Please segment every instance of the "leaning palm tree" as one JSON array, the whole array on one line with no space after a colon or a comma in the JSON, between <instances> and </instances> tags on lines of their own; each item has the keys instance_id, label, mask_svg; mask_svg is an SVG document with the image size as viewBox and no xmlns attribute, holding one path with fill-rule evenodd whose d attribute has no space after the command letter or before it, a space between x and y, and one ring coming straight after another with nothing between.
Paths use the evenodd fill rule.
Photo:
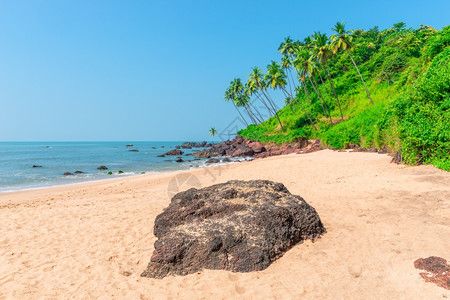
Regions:
<instances>
[{"instance_id":1,"label":"leaning palm tree","mask_svg":"<svg viewBox=\"0 0 450 300\"><path fill-rule=\"evenodd\" d=\"M345 22L337 22L335 26L331 29L337 33L331 37L332 43L333 52L336 53L341 50L346 51L356 69L365 88L368 97L372 105L374 104L371 97L367 87L363 78L356 63L351 55L349 51L353 45L353 38L345 28Z\"/></svg>"},{"instance_id":2,"label":"leaning palm tree","mask_svg":"<svg viewBox=\"0 0 450 300\"><path fill-rule=\"evenodd\" d=\"M235 78L232 83L231 85L232 87L232 91L234 102L237 107L243 107L246 111L249 117L254 124L258 123L257 119L256 119L254 114L249 105L250 99L245 90L245 88L240 78Z\"/></svg>"},{"instance_id":3,"label":"leaning palm tree","mask_svg":"<svg viewBox=\"0 0 450 300\"><path fill-rule=\"evenodd\" d=\"M282 55L282 66L286 72L287 75L290 75L286 78L288 79L289 89L292 95L292 90L296 88L294 79L291 72L292 62L294 58L294 54L298 46L298 42L294 42L290 37L287 37L280 45L278 49L279 53L283 54Z\"/></svg>"},{"instance_id":4,"label":"leaning palm tree","mask_svg":"<svg viewBox=\"0 0 450 300\"><path fill-rule=\"evenodd\" d=\"M268 71L266 75L265 74L265 78L269 86L273 89L281 89L285 94L287 96L294 100L292 96L287 91L285 87L286 83L286 75L278 63L277 63L273 61L267 67ZM317 130L317 128L314 123L313 121L307 112L299 102L299 105L304 113L306 115L314 129Z\"/></svg>"},{"instance_id":5,"label":"leaning palm tree","mask_svg":"<svg viewBox=\"0 0 450 300\"><path fill-rule=\"evenodd\" d=\"M313 35L312 43L314 46L312 49L312 57L316 59L321 63L326 74L332 90L335 99L338 105L340 112L342 122L343 120L343 115L339 99L336 92L330 73L328 64L328 60L333 56L333 52L330 47L328 43L328 38L326 34L322 34L319 32L315 32Z\"/></svg>"},{"instance_id":6,"label":"leaning palm tree","mask_svg":"<svg viewBox=\"0 0 450 300\"><path fill-rule=\"evenodd\" d=\"M232 102L235 108L244 122L248 127L248 124L236 105L235 101L236 97L234 93L233 94L233 89L234 81L232 81L231 83L230 81L230 85L226 90L224 96L224 100L227 102Z\"/></svg>"},{"instance_id":7,"label":"leaning palm tree","mask_svg":"<svg viewBox=\"0 0 450 300\"><path fill-rule=\"evenodd\" d=\"M264 76L260 68L256 67L252 68L252 73L248 75L249 79L248 84L249 84L249 88L257 94L258 94L259 91L266 99L269 104L268 106L265 101L260 96L259 98L269 111L273 113L276 117L278 121L283 132L285 131L283 127L277 111L274 104L267 91L267 84L265 81Z\"/></svg>"},{"instance_id":8,"label":"leaning palm tree","mask_svg":"<svg viewBox=\"0 0 450 300\"><path fill-rule=\"evenodd\" d=\"M215 136L213 135L217 134L217 129L216 131L215 127L211 127L209 130L209 133L211 136Z\"/></svg>"},{"instance_id":9,"label":"leaning palm tree","mask_svg":"<svg viewBox=\"0 0 450 300\"><path fill-rule=\"evenodd\" d=\"M317 64L313 61L309 62L308 70L309 74L310 74L309 79L311 85L318 96L319 100L321 100L321 105L325 118L327 115L327 111L330 120L330 124L333 125L332 119L326 103L315 79L315 75L319 74L318 73L318 68Z\"/></svg>"}]
</instances>

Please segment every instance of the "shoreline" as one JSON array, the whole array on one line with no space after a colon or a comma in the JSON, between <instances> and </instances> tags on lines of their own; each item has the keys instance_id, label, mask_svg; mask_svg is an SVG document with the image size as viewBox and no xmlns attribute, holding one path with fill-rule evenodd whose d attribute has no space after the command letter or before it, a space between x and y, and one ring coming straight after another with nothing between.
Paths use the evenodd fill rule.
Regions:
<instances>
[{"instance_id":1,"label":"shoreline","mask_svg":"<svg viewBox=\"0 0 450 300\"><path fill-rule=\"evenodd\" d=\"M353 153L324 150L307 154L275 156L241 163L112 179L79 184L0 194L0 216L2 223L0 230L0 287L0 298L53 298L59 296L81 298L178 298L303 298L308 299L327 298L392 298L401 299L450 297L450 292L418 277L421 271L414 268L414 260L434 255L448 259L449 241L442 237L450 235L450 188L446 184L450 179L450 173L428 166L407 166L390 164L391 157L372 153ZM265 179L283 183L292 194L299 195L316 209L327 231L319 240L298 244L264 270L250 273L236 273L220 270L208 270L185 276L169 276L161 280L140 277L152 255L156 238L153 234L154 219L170 202L171 194L199 185L203 187L232 180L248 180Z\"/></svg>"},{"instance_id":2,"label":"shoreline","mask_svg":"<svg viewBox=\"0 0 450 300\"><path fill-rule=\"evenodd\" d=\"M185 171L198 170L196 169L210 168L245 162L254 160L253 159L249 160L245 158L242 160L237 160L229 162L224 162L207 165L200 165L196 167L181 169L174 170L152 171L147 171L143 174L134 174L114 175L117 177L111 178L107 178L95 179L77 182L67 183L55 184L48 186L43 186L31 188L23 188L23 189L0 191L0 196L7 194L48 189L74 186L92 183L98 183L111 181L124 179L137 177L148 176L167 173L168 174Z\"/></svg>"}]
</instances>

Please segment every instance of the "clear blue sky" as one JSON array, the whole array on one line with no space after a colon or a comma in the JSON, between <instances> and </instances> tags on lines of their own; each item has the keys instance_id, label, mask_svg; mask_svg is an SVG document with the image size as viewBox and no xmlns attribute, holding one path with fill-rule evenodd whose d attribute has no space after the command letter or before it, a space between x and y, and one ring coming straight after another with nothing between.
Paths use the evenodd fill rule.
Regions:
<instances>
[{"instance_id":1,"label":"clear blue sky","mask_svg":"<svg viewBox=\"0 0 450 300\"><path fill-rule=\"evenodd\" d=\"M20 141L165 140L198 140L209 139L208 130L213 125L221 132L236 116L233 106L222 101L224 90L234 77L245 77L253 66L265 67L272 59L279 59L277 49L284 36L301 39L315 31L331 33L330 29L336 21L345 20L349 29L369 29L376 25L383 29L392 27L393 23L404 21L409 28L425 24L439 29L449 24L450 0L424 1L229 1L109 1L60 1L34 1L2 0L0 4L0 141Z\"/></svg>"}]
</instances>

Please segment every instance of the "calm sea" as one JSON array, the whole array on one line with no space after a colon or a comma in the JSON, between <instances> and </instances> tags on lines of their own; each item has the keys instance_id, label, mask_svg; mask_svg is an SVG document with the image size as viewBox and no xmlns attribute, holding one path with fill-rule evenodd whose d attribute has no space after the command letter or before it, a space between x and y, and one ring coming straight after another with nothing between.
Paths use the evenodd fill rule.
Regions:
<instances>
[{"instance_id":1,"label":"calm sea","mask_svg":"<svg viewBox=\"0 0 450 300\"><path fill-rule=\"evenodd\" d=\"M181 144L183 142L130 142L134 146L128 147L126 142L0 142L0 192L29 189L97 180L115 178L122 176L126 176L142 174L193 168L204 166L205 160L194 160L195 157L185 155L201 150L203 148L181 149L185 153L181 156L185 162L177 163L175 156L157 157ZM65 176L64 172L73 172L80 171L84 173ZM96 170L101 165L107 166L108 170ZM134 149L139 152L128 151ZM124 172L119 175L119 171Z\"/></svg>"}]
</instances>

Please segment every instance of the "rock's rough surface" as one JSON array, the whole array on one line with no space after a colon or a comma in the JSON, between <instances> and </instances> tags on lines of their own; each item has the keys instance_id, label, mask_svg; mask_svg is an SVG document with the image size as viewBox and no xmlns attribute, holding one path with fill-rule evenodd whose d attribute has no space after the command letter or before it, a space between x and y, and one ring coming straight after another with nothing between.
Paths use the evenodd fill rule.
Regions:
<instances>
[{"instance_id":1,"label":"rock's rough surface","mask_svg":"<svg viewBox=\"0 0 450 300\"><path fill-rule=\"evenodd\" d=\"M326 231L315 209L306 203L304 199L289 192L283 184L269 181L256 180L252 181L232 181L200 189L193 188L175 195L170 204L155 220L154 233L158 238L154 245L155 249L147 268L140 276L159 278L174 274L185 275L205 269L222 269L237 272L246 272L264 269L297 243L305 239L315 239Z\"/></svg>"},{"instance_id":2,"label":"rock's rough surface","mask_svg":"<svg viewBox=\"0 0 450 300\"><path fill-rule=\"evenodd\" d=\"M440 257L430 256L432 257L417 259L414 263L415 268L425 270L426 272L420 273L420 276L427 282L432 282L439 286L444 288L450 290L450 266L447 262L447 260Z\"/></svg>"}]
</instances>

